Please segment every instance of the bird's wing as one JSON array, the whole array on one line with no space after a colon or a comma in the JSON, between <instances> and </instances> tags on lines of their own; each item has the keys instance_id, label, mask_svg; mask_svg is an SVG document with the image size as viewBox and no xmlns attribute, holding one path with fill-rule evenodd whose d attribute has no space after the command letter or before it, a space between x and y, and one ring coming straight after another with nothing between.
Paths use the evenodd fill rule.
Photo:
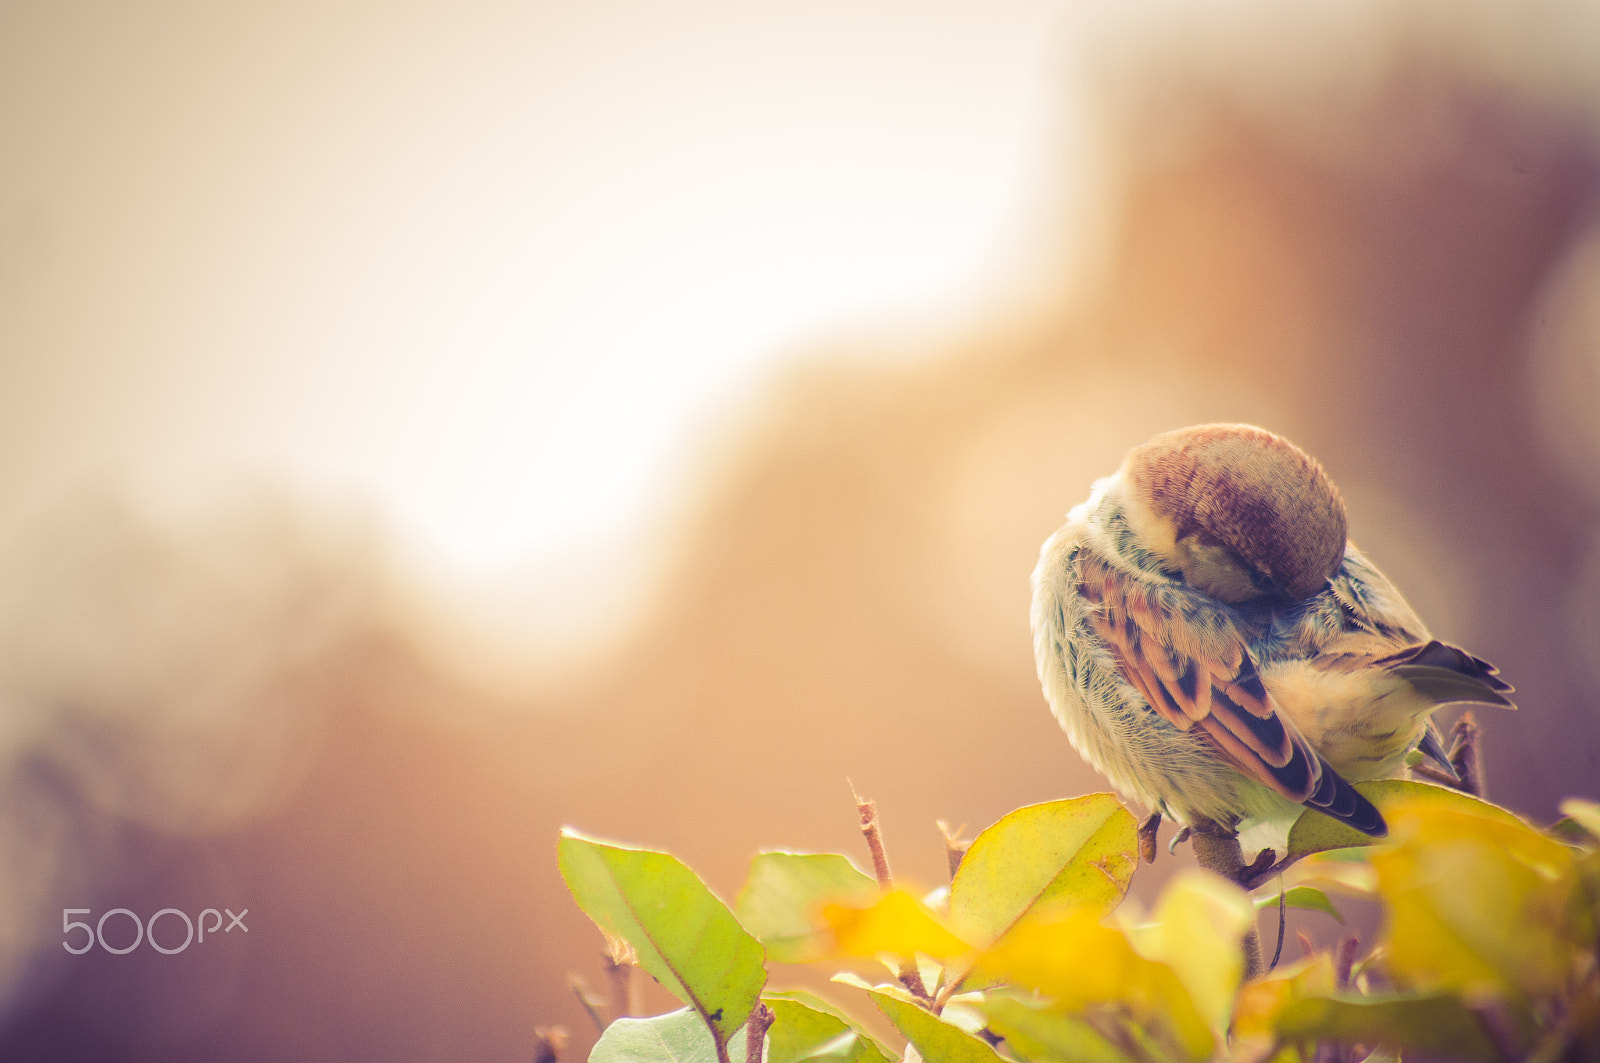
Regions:
<instances>
[{"instance_id":1,"label":"bird's wing","mask_svg":"<svg viewBox=\"0 0 1600 1063\"><path fill-rule=\"evenodd\" d=\"M1156 584L1127 575L1095 558L1085 557L1080 566L1083 596L1093 605L1089 618L1097 634L1112 652L1122 673L1156 712L1179 730L1195 732L1237 770L1292 800L1313 806L1369 835L1380 836L1387 831L1380 813L1312 749L1304 737L1277 711L1231 613L1214 601L1181 585Z\"/></svg>"},{"instance_id":2,"label":"bird's wing","mask_svg":"<svg viewBox=\"0 0 1600 1063\"><path fill-rule=\"evenodd\" d=\"M1512 687L1500 678L1497 667L1451 644L1430 639L1376 660L1372 664L1387 669L1408 682L1420 693L1439 704L1464 703L1497 706L1512 709L1517 707L1505 695L1514 692Z\"/></svg>"}]
</instances>

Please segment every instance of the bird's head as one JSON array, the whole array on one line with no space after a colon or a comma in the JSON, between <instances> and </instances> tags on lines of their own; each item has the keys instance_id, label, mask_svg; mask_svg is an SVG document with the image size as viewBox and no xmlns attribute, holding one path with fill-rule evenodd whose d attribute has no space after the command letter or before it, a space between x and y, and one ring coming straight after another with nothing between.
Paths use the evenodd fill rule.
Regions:
<instances>
[{"instance_id":1,"label":"bird's head","mask_svg":"<svg viewBox=\"0 0 1600 1063\"><path fill-rule=\"evenodd\" d=\"M1339 568L1346 546L1347 526L1343 498L1319 464L1296 446L1270 431L1245 424L1207 424L1165 432L1130 450L1120 469L1124 510L1143 546L1195 588L1231 604L1271 597L1300 601L1322 590Z\"/></svg>"}]
</instances>

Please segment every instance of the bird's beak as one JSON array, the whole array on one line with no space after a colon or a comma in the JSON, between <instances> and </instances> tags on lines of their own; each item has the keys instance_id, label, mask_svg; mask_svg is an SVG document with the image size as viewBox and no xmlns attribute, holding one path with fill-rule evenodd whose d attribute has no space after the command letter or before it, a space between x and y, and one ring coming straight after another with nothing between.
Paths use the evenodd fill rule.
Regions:
<instances>
[{"instance_id":1,"label":"bird's beak","mask_svg":"<svg viewBox=\"0 0 1600 1063\"><path fill-rule=\"evenodd\" d=\"M1434 762L1455 781L1459 783L1460 778L1448 755L1444 749L1437 728L1430 719L1425 727L1423 736L1417 747L1418 751Z\"/></svg>"}]
</instances>

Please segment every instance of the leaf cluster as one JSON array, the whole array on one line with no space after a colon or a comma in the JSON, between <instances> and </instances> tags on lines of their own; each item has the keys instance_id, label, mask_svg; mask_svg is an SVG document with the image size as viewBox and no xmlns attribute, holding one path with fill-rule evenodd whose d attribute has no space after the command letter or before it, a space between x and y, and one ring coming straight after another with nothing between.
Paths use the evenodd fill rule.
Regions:
<instances>
[{"instance_id":1,"label":"leaf cluster","mask_svg":"<svg viewBox=\"0 0 1600 1063\"><path fill-rule=\"evenodd\" d=\"M629 945L640 966L687 1005L665 1016L617 1019L604 1029L590 1062L731 1063L913 1063L1137 1063L1390 1061L1404 1053L1484 1062L1600 1060L1600 804L1569 800L1564 820L1545 832L1486 802L1424 783L1389 781L1359 787L1384 812L1392 834L1379 845L1312 811L1294 825L1280 875L1252 895L1216 875L1193 868L1172 877L1149 914L1123 902L1139 860L1135 818L1107 793L1019 808L977 836L966 850L947 888L919 898L891 882L874 823L864 825L878 875L867 875L840 854L759 852L731 909L676 857L562 831L560 868L578 904L608 936ZM1340 919L1334 897L1371 897L1385 914L1377 947L1358 957L1354 938L1247 980L1243 944L1260 907L1296 907ZM773 963L825 964L848 969L834 976L839 1001L879 1012L871 1028L830 998L767 985ZM897 1040L875 1037L873 1028L893 1028ZM881 962L888 976L861 977Z\"/></svg>"}]
</instances>

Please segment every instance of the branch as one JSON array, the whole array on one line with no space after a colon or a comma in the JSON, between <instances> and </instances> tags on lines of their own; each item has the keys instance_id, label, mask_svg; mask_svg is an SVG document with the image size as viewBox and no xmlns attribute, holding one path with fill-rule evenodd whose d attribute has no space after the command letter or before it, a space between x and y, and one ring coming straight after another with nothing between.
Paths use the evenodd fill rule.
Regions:
<instances>
[{"instance_id":1,"label":"branch","mask_svg":"<svg viewBox=\"0 0 1600 1063\"><path fill-rule=\"evenodd\" d=\"M538 1026L535 1030L535 1051L532 1063L561 1063L569 1036L565 1028L558 1026L546 1028Z\"/></svg>"},{"instance_id":2,"label":"branch","mask_svg":"<svg viewBox=\"0 0 1600 1063\"><path fill-rule=\"evenodd\" d=\"M872 861L875 877L880 888L886 892L893 889L893 881L878 820L875 802L861 798L851 787L860 819L860 828L864 836Z\"/></svg>"},{"instance_id":3,"label":"branch","mask_svg":"<svg viewBox=\"0 0 1600 1063\"><path fill-rule=\"evenodd\" d=\"M1244 864L1241 847L1235 832L1214 826L1210 829L1195 829L1190 837L1198 865L1242 886L1256 871L1261 859L1248 866ZM1260 975L1263 970L1261 947L1258 931L1253 925L1242 940L1245 964L1244 977L1247 981ZM1271 851L1264 851L1266 862L1271 863Z\"/></svg>"},{"instance_id":4,"label":"branch","mask_svg":"<svg viewBox=\"0 0 1600 1063\"><path fill-rule=\"evenodd\" d=\"M568 983L591 1020L595 1025L597 1032L603 1033L609 1023L602 1013L606 1006L606 1002L594 994L581 976L574 974L569 976Z\"/></svg>"},{"instance_id":5,"label":"branch","mask_svg":"<svg viewBox=\"0 0 1600 1063\"><path fill-rule=\"evenodd\" d=\"M868 847L878 885L885 893L893 889L893 880L877 816L875 802L860 797L851 786L860 819L860 827ZM900 983L921 1002L931 1007L935 999L929 992L913 959L903 959L898 972Z\"/></svg>"},{"instance_id":6,"label":"branch","mask_svg":"<svg viewBox=\"0 0 1600 1063\"><path fill-rule=\"evenodd\" d=\"M937 820L936 824L942 835L945 843L948 873L953 880L966 853L972 843L970 839L961 837L966 828L964 824L952 831L943 820Z\"/></svg>"},{"instance_id":7,"label":"branch","mask_svg":"<svg viewBox=\"0 0 1600 1063\"><path fill-rule=\"evenodd\" d=\"M1481 730L1472 711L1468 709L1463 711L1453 726L1451 734L1450 761L1461 781L1460 788L1467 793L1480 798L1487 798L1483 759L1480 744Z\"/></svg>"},{"instance_id":8,"label":"branch","mask_svg":"<svg viewBox=\"0 0 1600 1063\"><path fill-rule=\"evenodd\" d=\"M762 1063L764 1052L766 1034L775 1021L775 1015L765 1003L758 1002L747 1023L746 1030L746 1063Z\"/></svg>"},{"instance_id":9,"label":"branch","mask_svg":"<svg viewBox=\"0 0 1600 1063\"><path fill-rule=\"evenodd\" d=\"M633 948L625 939L606 933L607 949L604 955L604 966L611 985L612 1006L619 1017L632 1017L637 1015L640 1009L637 980L632 976L638 960Z\"/></svg>"}]
</instances>

